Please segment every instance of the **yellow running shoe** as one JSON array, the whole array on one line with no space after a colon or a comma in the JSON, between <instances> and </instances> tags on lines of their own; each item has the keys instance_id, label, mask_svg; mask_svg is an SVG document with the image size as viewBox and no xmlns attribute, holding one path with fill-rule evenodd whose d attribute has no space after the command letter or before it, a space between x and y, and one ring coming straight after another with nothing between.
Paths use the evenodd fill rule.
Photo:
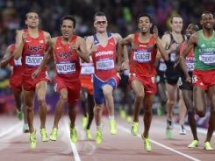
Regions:
<instances>
[{"instance_id":1,"label":"yellow running shoe","mask_svg":"<svg viewBox=\"0 0 215 161\"><path fill-rule=\"evenodd\" d=\"M198 147L199 141L197 140L193 140L188 146L188 148L193 148Z\"/></svg>"},{"instance_id":2,"label":"yellow running shoe","mask_svg":"<svg viewBox=\"0 0 215 161\"><path fill-rule=\"evenodd\" d=\"M41 128L40 130L41 138L42 142L47 142L49 140L46 129L45 128Z\"/></svg>"},{"instance_id":3,"label":"yellow running shoe","mask_svg":"<svg viewBox=\"0 0 215 161\"><path fill-rule=\"evenodd\" d=\"M96 144L98 144L98 145L102 143L103 139L102 132L101 130L96 130L96 137L95 135Z\"/></svg>"},{"instance_id":4,"label":"yellow running shoe","mask_svg":"<svg viewBox=\"0 0 215 161\"><path fill-rule=\"evenodd\" d=\"M86 138L89 140L93 139L92 138L91 130L90 129L86 129Z\"/></svg>"},{"instance_id":5,"label":"yellow running shoe","mask_svg":"<svg viewBox=\"0 0 215 161\"><path fill-rule=\"evenodd\" d=\"M74 128L70 128L70 140L74 143L76 143L78 139L77 132L75 128L74 126Z\"/></svg>"},{"instance_id":6,"label":"yellow running shoe","mask_svg":"<svg viewBox=\"0 0 215 161\"><path fill-rule=\"evenodd\" d=\"M84 116L82 118L82 127L85 128L86 128L88 120L88 118Z\"/></svg>"},{"instance_id":7,"label":"yellow running shoe","mask_svg":"<svg viewBox=\"0 0 215 161\"><path fill-rule=\"evenodd\" d=\"M121 106L119 109L119 116L123 119L127 118L126 117L126 112Z\"/></svg>"},{"instance_id":8,"label":"yellow running shoe","mask_svg":"<svg viewBox=\"0 0 215 161\"><path fill-rule=\"evenodd\" d=\"M31 149L35 149L36 147L36 131L35 128L33 133L30 133L29 137L30 147Z\"/></svg>"},{"instance_id":9,"label":"yellow running shoe","mask_svg":"<svg viewBox=\"0 0 215 161\"><path fill-rule=\"evenodd\" d=\"M209 143L208 141L204 143L204 149L207 151L215 150L211 147L210 141Z\"/></svg>"},{"instance_id":10,"label":"yellow running shoe","mask_svg":"<svg viewBox=\"0 0 215 161\"><path fill-rule=\"evenodd\" d=\"M23 118L23 112L22 111L18 111L17 114L17 118L20 120L24 119Z\"/></svg>"},{"instance_id":11,"label":"yellow running shoe","mask_svg":"<svg viewBox=\"0 0 215 161\"><path fill-rule=\"evenodd\" d=\"M113 135L117 134L117 132L116 121L114 119L110 119L109 121L110 133Z\"/></svg>"},{"instance_id":12,"label":"yellow running shoe","mask_svg":"<svg viewBox=\"0 0 215 161\"><path fill-rule=\"evenodd\" d=\"M53 128L49 138L50 138L51 141L56 141L57 139L58 132L58 128L54 127L56 128Z\"/></svg>"},{"instance_id":13,"label":"yellow running shoe","mask_svg":"<svg viewBox=\"0 0 215 161\"><path fill-rule=\"evenodd\" d=\"M138 129L138 122L133 122L132 126L131 127L131 132L133 136L137 136L139 130Z\"/></svg>"},{"instance_id":14,"label":"yellow running shoe","mask_svg":"<svg viewBox=\"0 0 215 161\"><path fill-rule=\"evenodd\" d=\"M152 150L150 140L149 138L144 138L143 133L141 136L144 141L144 149L147 151L151 151Z\"/></svg>"}]
</instances>

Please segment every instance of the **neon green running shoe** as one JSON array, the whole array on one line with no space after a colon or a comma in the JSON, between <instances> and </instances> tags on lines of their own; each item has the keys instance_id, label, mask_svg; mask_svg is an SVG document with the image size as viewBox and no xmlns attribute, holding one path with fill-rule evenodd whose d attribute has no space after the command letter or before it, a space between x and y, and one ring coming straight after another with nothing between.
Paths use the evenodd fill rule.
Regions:
<instances>
[{"instance_id":1,"label":"neon green running shoe","mask_svg":"<svg viewBox=\"0 0 215 161\"><path fill-rule=\"evenodd\" d=\"M45 128L41 128L40 130L41 138L42 142L47 142L49 140L46 129Z\"/></svg>"},{"instance_id":2,"label":"neon green running shoe","mask_svg":"<svg viewBox=\"0 0 215 161\"><path fill-rule=\"evenodd\" d=\"M90 129L86 129L86 138L89 140L93 139L92 138L91 130Z\"/></svg>"},{"instance_id":3,"label":"neon green running shoe","mask_svg":"<svg viewBox=\"0 0 215 161\"><path fill-rule=\"evenodd\" d=\"M132 126L131 127L131 132L133 136L137 136L139 130L138 129L138 122L133 122Z\"/></svg>"},{"instance_id":4,"label":"neon green running shoe","mask_svg":"<svg viewBox=\"0 0 215 161\"><path fill-rule=\"evenodd\" d=\"M58 132L58 128L54 127L56 128L53 128L49 138L50 138L51 141L56 141L57 139Z\"/></svg>"},{"instance_id":5,"label":"neon green running shoe","mask_svg":"<svg viewBox=\"0 0 215 161\"><path fill-rule=\"evenodd\" d=\"M117 130L116 123L115 119L110 119L109 121L110 133L113 135L117 134Z\"/></svg>"},{"instance_id":6,"label":"neon green running shoe","mask_svg":"<svg viewBox=\"0 0 215 161\"><path fill-rule=\"evenodd\" d=\"M204 143L204 149L207 151L215 150L211 147L210 141L209 143L208 141Z\"/></svg>"},{"instance_id":7,"label":"neon green running shoe","mask_svg":"<svg viewBox=\"0 0 215 161\"><path fill-rule=\"evenodd\" d=\"M199 141L197 140L193 140L188 146L188 148L193 148L198 147Z\"/></svg>"},{"instance_id":8,"label":"neon green running shoe","mask_svg":"<svg viewBox=\"0 0 215 161\"><path fill-rule=\"evenodd\" d=\"M82 127L85 128L86 128L88 120L88 118L84 116L82 118Z\"/></svg>"},{"instance_id":9,"label":"neon green running shoe","mask_svg":"<svg viewBox=\"0 0 215 161\"><path fill-rule=\"evenodd\" d=\"M166 128L166 137L167 139L171 139L172 137L172 130L168 128Z\"/></svg>"},{"instance_id":10,"label":"neon green running shoe","mask_svg":"<svg viewBox=\"0 0 215 161\"><path fill-rule=\"evenodd\" d=\"M20 120L24 119L23 118L23 112L22 111L18 111L17 114L17 118Z\"/></svg>"},{"instance_id":11,"label":"neon green running shoe","mask_svg":"<svg viewBox=\"0 0 215 161\"><path fill-rule=\"evenodd\" d=\"M131 116L127 116L127 121L128 123L132 123L132 121L133 121Z\"/></svg>"},{"instance_id":12,"label":"neon green running shoe","mask_svg":"<svg viewBox=\"0 0 215 161\"><path fill-rule=\"evenodd\" d=\"M70 128L70 140L74 143L76 143L78 139L77 132L75 128L74 126L74 128Z\"/></svg>"},{"instance_id":13,"label":"neon green running shoe","mask_svg":"<svg viewBox=\"0 0 215 161\"><path fill-rule=\"evenodd\" d=\"M144 141L144 149L147 151L151 151L152 150L150 140L149 138L144 138L143 133L141 136Z\"/></svg>"},{"instance_id":14,"label":"neon green running shoe","mask_svg":"<svg viewBox=\"0 0 215 161\"><path fill-rule=\"evenodd\" d=\"M100 145L101 144L103 140L102 131L100 130L96 130L96 137L95 135L96 144Z\"/></svg>"},{"instance_id":15,"label":"neon green running shoe","mask_svg":"<svg viewBox=\"0 0 215 161\"><path fill-rule=\"evenodd\" d=\"M126 112L121 106L119 109L119 114L120 118L125 119L126 117Z\"/></svg>"},{"instance_id":16,"label":"neon green running shoe","mask_svg":"<svg viewBox=\"0 0 215 161\"><path fill-rule=\"evenodd\" d=\"M30 147L31 149L35 149L36 147L36 131L35 128L33 133L30 133L29 137Z\"/></svg>"}]
</instances>

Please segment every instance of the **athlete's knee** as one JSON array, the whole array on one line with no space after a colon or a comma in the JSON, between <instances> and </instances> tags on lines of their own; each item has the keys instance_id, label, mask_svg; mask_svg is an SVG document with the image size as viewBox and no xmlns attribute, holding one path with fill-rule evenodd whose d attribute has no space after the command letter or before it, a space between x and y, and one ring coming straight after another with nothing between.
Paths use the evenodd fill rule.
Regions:
<instances>
[{"instance_id":1,"label":"athlete's knee","mask_svg":"<svg viewBox=\"0 0 215 161\"><path fill-rule=\"evenodd\" d=\"M194 108L188 108L187 111L188 115L194 115L194 111L195 113Z\"/></svg>"},{"instance_id":2,"label":"athlete's knee","mask_svg":"<svg viewBox=\"0 0 215 161\"><path fill-rule=\"evenodd\" d=\"M102 111L102 105L95 105L94 108L94 113L100 113L98 112Z\"/></svg>"},{"instance_id":3,"label":"athlete's knee","mask_svg":"<svg viewBox=\"0 0 215 161\"><path fill-rule=\"evenodd\" d=\"M173 106L175 104L175 100L168 99L167 102L168 105Z\"/></svg>"},{"instance_id":4,"label":"athlete's knee","mask_svg":"<svg viewBox=\"0 0 215 161\"><path fill-rule=\"evenodd\" d=\"M142 100L144 97L144 93L140 92L137 92L136 95L136 99L138 100Z\"/></svg>"},{"instance_id":5,"label":"athlete's knee","mask_svg":"<svg viewBox=\"0 0 215 161\"><path fill-rule=\"evenodd\" d=\"M33 111L33 106L25 106L26 111L29 112Z\"/></svg>"},{"instance_id":6,"label":"athlete's knee","mask_svg":"<svg viewBox=\"0 0 215 161\"><path fill-rule=\"evenodd\" d=\"M68 98L68 96L66 95L61 95L59 99L59 101L63 102L67 102Z\"/></svg>"}]
</instances>

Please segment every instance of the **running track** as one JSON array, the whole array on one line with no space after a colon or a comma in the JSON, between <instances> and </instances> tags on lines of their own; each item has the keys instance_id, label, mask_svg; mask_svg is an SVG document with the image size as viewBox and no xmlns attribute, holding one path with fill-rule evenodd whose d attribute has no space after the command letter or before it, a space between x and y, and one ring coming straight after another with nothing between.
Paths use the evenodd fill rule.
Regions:
<instances>
[{"instance_id":1,"label":"running track","mask_svg":"<svg viewBox=\"0 0 215 161\"><path fill-rule=\"evenodd\" d=\"M41 142L39 131L39 121L37 116L35 119L35 126L37 129L37 148L34 150L30 150L28 142L28 134L22 134L22 121L18 121L16 117L0 115L0 161L142 161L142 160L159 161L214 161L215 151L207 151L203 150L203 145L206 131L198 128L199 134L200 144L198 148L192 149L187 148L187 144L192 140L191 134L187 126L187 135L179 135L177 125L174 126L173 135L173 139L169 140L165 139L165 117L160 117L154 116L150 132L151 136L152 148L152 152L146 152L143 147L143 142L140 136L135 137L130 134L130 124L121 118L117 118L118 132L117 136L112 136L109 132L107 119L104 116L103 122L104 126L103 130L104 140L102 144L98 146L95 144L94 140L89 141L85 139L85 134L83 129L81 126L81 116L77 118L76 126L78 131L79 139L78 143L75 145L70 142L69 138L68 117L63 117L59 125L59 131L58 140L54 142L50 141L45 143ZM47 119L47 128L49 134L51 131L53 116L49 115ZM95 126L94 121L91 127L94 137ZM212 145L215 149L215 141L213 135ZM143 128L142 127L143 123L141 122L139 131L142 132ZM143 119L140 116L140 121Z\"/></svg>"}]
</instances>

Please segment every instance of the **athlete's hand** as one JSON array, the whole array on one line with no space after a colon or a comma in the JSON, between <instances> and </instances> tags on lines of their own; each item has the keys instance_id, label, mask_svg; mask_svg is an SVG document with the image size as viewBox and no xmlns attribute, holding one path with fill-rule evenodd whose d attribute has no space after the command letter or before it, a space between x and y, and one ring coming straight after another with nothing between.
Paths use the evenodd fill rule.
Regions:
<instances>
[{"instance_id":1,"label":"athlete's hand","mask_svg":"<svg viewBox=\"0 0 215 161\"><path fill-rule=\"evenodd\" d=\"M158 35L158 29L156 25L153 25L153 27L152 31L155 38L157 41Z\"/></svg>"},{"instance_id":2,"label":"athlete's hand","mask_svg":"<svg viewBox=\"0 0 215 161\"><path fill-rule=\"evenodd\" d=\"M186 82L191 83L192 83L192 80L190 76L189 75L186 79Z\"/></svg>"},{"instance_id":3,"label":"athlete's hand","mask_svg":"<svg viewBox=\"0 0 215 161\"><path fill-rule=\"evenodd\" d=\"M135 43L132 43L132 49L134 50L138 49L139 45Z\"/></svg>"},{"instance_id":4,"label":"athlete's hand","mask_svg":"<svg viewBox=\"0 0 215 161\"><path fill-rule=\"evenodd\" d=\"M176 50L179 45L175 43L173 43L172 45L171 43L170 50L171 51L172 51Z\"/></svg>"},{"instance_id":5,"label":"athlete's hand","mask_svg":"<svg viewBox=\"0 0 215 161\"><path fill-rule=\"evenodd\" d=\"M90 53L95 52L98 50L98 47L95 45L93 43L90 49Z\"/></svg>"},{"instance_id":6,"label":"athlete's hand","mask_svg":"<svg viewBox=\"0 0 215 161\"><path fill-rule=\"evenodd\" d=\"M23 33L22 35L22 39L23 43L25 43L28 35L27 33Z\"/></svg>"},{"instance_id":7,"label":"athlete's hand","mask_svg":"<svg viewBox=\"0 0 215 161\"><path fill-rule=\"evenodd\" d=\"M80 50L79 49L78 45L74 44L75 43L70 43L71 50L72 49L76 51Z\"/></svg>"},{"instance_id":8,"label":"athlete's hand","mask_svg":"<svg viewBox=\"0 0 215 161\"><path fill-rule=\"evenodd\" d=\"M125 70L129 69L129 62L123 62L121 65L120 70Z\"/></svg>"}]
</instances>

